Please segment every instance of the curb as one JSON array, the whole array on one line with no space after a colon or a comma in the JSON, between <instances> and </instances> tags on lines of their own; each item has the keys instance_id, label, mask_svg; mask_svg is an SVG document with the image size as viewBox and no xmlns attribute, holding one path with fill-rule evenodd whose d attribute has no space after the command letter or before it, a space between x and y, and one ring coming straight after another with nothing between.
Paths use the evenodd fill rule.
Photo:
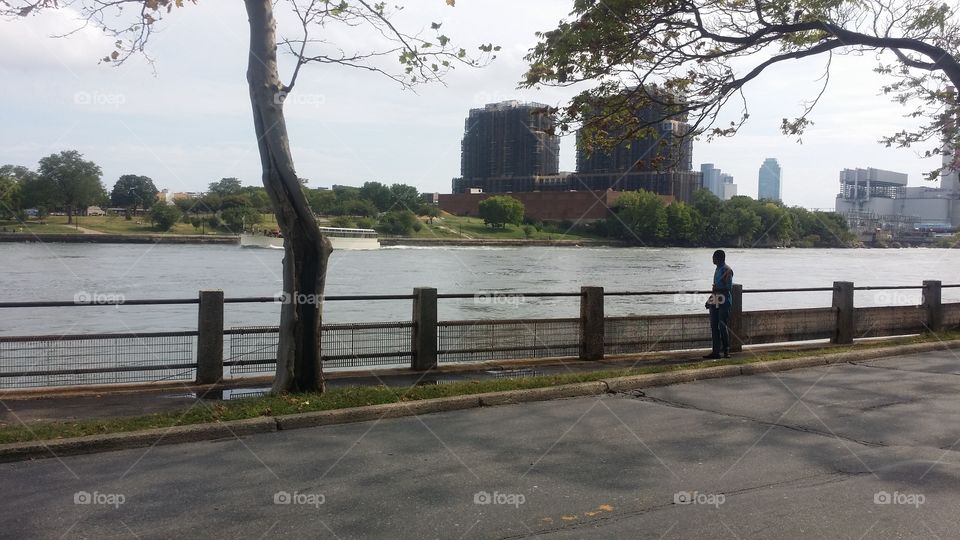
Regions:
<instances>
[{"instance_id":1,"label":"curb","mask_svg":"<svg viewBox=\"0 0 960 540\"><path fill-rule=\"evenodd\" d=\"M34 442L13 443L0 445L0 463L112 451L118 450L230 438L254 434L419 415L476 408L617 393L649 387L664 386L711 379L769 373L927 352L960 347L960 340L955 341L923 343L833 354L828 356L813 356L753 363L714 366L696 369L630 376L598 381L537 388L385 404L272 417L264 417L216 423L192 425Z\"/></svg>"}]
</instances>

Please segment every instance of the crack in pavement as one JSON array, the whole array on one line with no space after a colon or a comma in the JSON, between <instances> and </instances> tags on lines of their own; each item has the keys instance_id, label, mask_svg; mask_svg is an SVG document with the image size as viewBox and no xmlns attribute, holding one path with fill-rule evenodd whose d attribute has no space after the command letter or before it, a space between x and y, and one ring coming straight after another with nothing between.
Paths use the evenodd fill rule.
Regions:
<instances>
[{"instance_id":1,"label":"crack in pavement","mask_svg":"<svg viewBox=\"0 0 960 540\"><path fill-rule=\"evenodd\" d=\"M896 367L880 366L856 362L849 362L849 364L869 368L887 370L912 373L920 373L932 375L947 375L960 376L960 372L934 372L922 370L911 369L907 369Z\"/></svg>"}]
</instances>

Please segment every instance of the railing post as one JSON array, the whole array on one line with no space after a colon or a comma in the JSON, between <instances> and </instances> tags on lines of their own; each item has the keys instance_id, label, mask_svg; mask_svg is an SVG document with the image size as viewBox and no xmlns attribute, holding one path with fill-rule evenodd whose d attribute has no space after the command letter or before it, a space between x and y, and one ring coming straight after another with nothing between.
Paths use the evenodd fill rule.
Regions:
<instances>
[{"instance_id":1,"label":"railing post","mask_svg":"<svg viewBox=\"0 0 960 540\"><path fill-rule=\"evenodd\" d=\"M579 359L584 360L602 360L604 356L604 334L605 330L604 319L604 289L600 287L589 287L583 286L581 290L580 317L580 329L581 337Z\"/></svg>"},{"instance_id":2,"label":"railing post","mask_svg":"<svg viewBox=\"0 0 960 540\"><path fill-rule=\"evenodd\" d=\"M437 340L438 336L437 325L438 320L437 309L437 288L414 288L413 308L412 354L411 369L416 370L429 370L437 367Z\"/></svg>"},{"instance_id":3,"label":"railing post","mask_svg":"<svg viewBox=\"0 0 960 540\"><path fill-rule=\"evenodd\" d=\"M732 302L730 313L729 326L730 352L741 352L743 348L743 315L743 288L742 284L733 284L732 293Z\"/></svg>"},{"instance_id":4,"label":"railing post","mask_svg":"<svg viewBox=\"0 0 960 540\"><path fill-rule=\"evenodd\" d=\"M204 290L199 293L197 352L197 365L196 384L214 384L223 380L223 350L224 292L220 290Z\"/></svg>"},{"instance_id":5,"label":"railing post","mask_svg":"<svg viewBox=\"0 0 960 540\"><path fill-rule=\"evenodd\" d=\"M926 325L928 330L932 332L942 332L944 319L943 314L941 281L929 280L923 281L923 304L926 309Z\"/></svg>"},{"instance_id":6,"label":"railing post","mask_svg":"<svg viewBox=\"0 0 960 540\"><path fill-rule=\"evenodd\" d=\"M849 344L853 343L855 325L854 316L854 282L840 281L842 282L834 282L833 299L832 305L836 314L836 325L833 338L831 339L831 343L838 344Z\"/></svg>"}]
</instances>

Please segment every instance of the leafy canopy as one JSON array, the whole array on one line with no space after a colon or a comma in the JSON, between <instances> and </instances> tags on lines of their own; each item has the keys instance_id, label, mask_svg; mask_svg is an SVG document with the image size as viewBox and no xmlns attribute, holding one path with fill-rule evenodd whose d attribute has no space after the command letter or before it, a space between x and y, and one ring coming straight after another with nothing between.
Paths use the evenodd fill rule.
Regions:
<instances>
[{"instance_id":1,"label":"leafy canopy","mask_svg":"<svg viewBox=\"0 0 960 540\"><path fill-rule=\"evenodd\" d=\"M825 63L824 85L828 84L832 55L874 53L878 63L875 70L890 77L881 90L909 109L907 115L924 121L919 129L905 129L882 138L885 145L903 147L930 140L925 156L947 153L940 142L960 143L953 120L958 112L954 88L960 87L960 65L957 60L960 35L957 7L932 0L687 0L575 0L571 20L561 22L556 29L538 34L539 42L527 56L530 66L521 85L527 87L572 85L589 82L592 86L575 96L561 111L559 125L566 132L583 123L583 144L590 148L609 145L638 135L651 124L669 118L688 117L694 129L677 137L704 136L708 138L734 135L750 115L741 89L773 65L812 56L822 56ZM800 117L783 119L780 128L785 134L798 136L813 122L808 118L822 93L810 100ZM738 120L718 126L718 112L734 98L742 105ZM638 112L652 104L661 105L660 117L632 123ZM957 166L953 152L944 163Z\"/></svg>"}]
</instances>

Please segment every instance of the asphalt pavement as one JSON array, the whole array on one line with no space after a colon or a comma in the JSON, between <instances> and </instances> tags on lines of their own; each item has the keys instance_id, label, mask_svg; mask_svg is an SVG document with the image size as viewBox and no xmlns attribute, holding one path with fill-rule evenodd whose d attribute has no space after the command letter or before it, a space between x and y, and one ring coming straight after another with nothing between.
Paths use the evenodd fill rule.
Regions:
<instances>
[{"instance_id":1,"label":"asphalt pavement","mask_svg":"<svg viewBox=\"0 0 960 540\"><path fill-rule=\"evenodd\" d=\"M960 527L960 358L955 350L766 374L709 380L620 394L476 409L264 434L228 439L0 465L0 538L742 538L958 538Z\"/></svg>"}]
</instances>

